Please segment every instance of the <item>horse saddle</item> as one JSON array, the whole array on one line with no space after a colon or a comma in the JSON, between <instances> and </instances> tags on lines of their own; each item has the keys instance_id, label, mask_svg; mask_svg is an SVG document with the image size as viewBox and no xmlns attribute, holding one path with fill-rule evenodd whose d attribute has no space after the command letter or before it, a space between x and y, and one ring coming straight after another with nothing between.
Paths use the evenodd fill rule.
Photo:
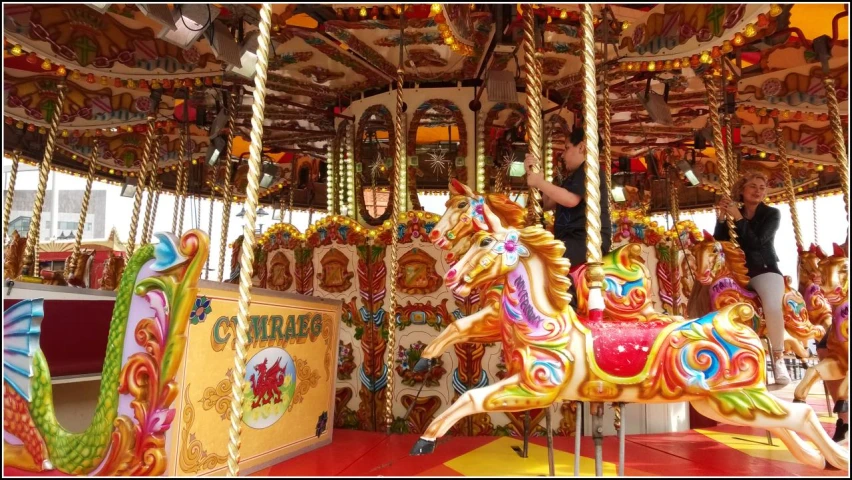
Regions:
<instances>
[{"instance_id":1,"label":"horse saddle","mask_svg":"<svg viewBox=\"0 0 852 480\"><path fill-rule=\"evenodd\" d=\"M653 352L656 341L669 330L682 326L682 322L673 322L669 319L642 322L610 320L605 318L601 320L590 320L586 318L578 318L578 321L586 331L587 357L593 372L607 381L618 384L637 383L643 378L635 378L645 371Z\"/></svg>"}]
</instances>

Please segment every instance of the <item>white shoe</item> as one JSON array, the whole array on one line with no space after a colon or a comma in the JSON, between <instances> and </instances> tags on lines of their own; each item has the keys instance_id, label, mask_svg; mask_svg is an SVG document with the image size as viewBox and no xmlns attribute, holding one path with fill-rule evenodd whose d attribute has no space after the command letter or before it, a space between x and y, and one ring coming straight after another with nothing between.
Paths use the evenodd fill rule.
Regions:
<instances>
[{"instance_id":1,"label":"white shoe","mask_svg":"<svg viewBox=\"0 0 852 480\"><path fill-rule=\"evenodd\" d=\"M775 384L782 386L789 384L791 381L790 377L783 359L776 359L774 363L774 374Z\"/></svg>"}]
</instances>

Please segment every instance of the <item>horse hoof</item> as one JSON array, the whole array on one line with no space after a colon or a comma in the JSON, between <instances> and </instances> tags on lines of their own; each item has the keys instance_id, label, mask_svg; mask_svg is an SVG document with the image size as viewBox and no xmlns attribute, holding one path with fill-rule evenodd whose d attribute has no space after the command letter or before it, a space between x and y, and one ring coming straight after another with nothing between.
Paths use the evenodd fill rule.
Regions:
<instances>
[{"instance_id":1,"label":"horse hoof","mask_svg":"<svg viewBox=\"0 0 852 480\"><path fill-rule=\"evenodd\" d=\"M416 443L410 452L410 456L417 456L430 454L434 452L436 445L436 441L420 438Z\"/></svg>"},{"instance_id":2,"label":"horse hoof","mask_svg":"<svg viewBox=\"0 0 852 480\"><path fill-rule=\"evenodd\" d=\"M837 443L843 441L849 429L849 425L842 420L843 419L838 419L836 423L836 428L832 440Z\"/></svg>"},{"instance_id":3,"label":"horse hoof","mask_svg":"<svg viewBox=\"0 0 852 480\"><path fill-rule=\"evenodd\" d=\"M418 373L426 372L430 368L431 359L421 357L418 361L414 367L413 372Z\"/></svg>"}]
</instances>

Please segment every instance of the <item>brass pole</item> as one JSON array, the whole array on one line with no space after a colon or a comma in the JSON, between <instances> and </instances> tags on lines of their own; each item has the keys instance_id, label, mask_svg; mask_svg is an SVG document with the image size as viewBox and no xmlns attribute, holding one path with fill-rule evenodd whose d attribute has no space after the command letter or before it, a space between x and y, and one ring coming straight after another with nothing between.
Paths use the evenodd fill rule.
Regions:
<instances>
[{"instance_id":1,"label":"brass pole","mask_svg":"<svg viewBox=\"0 0 852 480\"><path fill-rule=\"evenodd\" d=\"M798 212L796 204L795 191L789 166L787 156L787 148L786 141L783 136L783 128L779 125L779 121L775 117L774 122L779 157L778 160L781 166L782 170L789 209L791 214L796 244L799 251L803 251L804 247L801 229L799 221Z\"/></svg>"},{"instance_id":2,"label":"brass pole","mask_svg":"<svg viewBox=\"0 0 852 480\"><path fill-rule=\"evenodd\" d=\"M601 240L601 220L611 221L607 219L601 219L600 196L600 170L598 146L599 134L598 129L596 76L593 15L591 4L581 4L582 48L582 58L584 121L586 152L585 166L586 182L586 198L587 272L590 283L590 311L596 309L592 299L593 293L596 301L600 296L599 310L604 309L600 292L604 276L602 265Z\"/></svg>"},{"instance_id":3,"label":"brass pole","mask_svg":"<svg viewBox=\"0 0 852 480\"><path fill-rule=\"evenodd\" d=\"M227 243L227 238L232 200L231 185L231 158L233 143L235 132L235 121L238 108L241 104L242 94L242 90L235 90L230 100L230 105L227 142L224 154L225 161L224 165L223 196L222 230L220 240L220 251L218 269L217 273L219 282L223 281Z\"/></svg>"},{"instance_id":4,"label":"brass pole","mask_svg":"<svg viewBox=\"0 0 852 480\"><path fill-rule=\"evenodd\" d=\"M256 215L259 193L259 178L262 156L262 141L270 38L271 16L271 3L263 3L260 12L256 75L254 79L254 86L251 121L252 125L246 196L246 210L243 240L241 247L238 313L237 317L234 368L232 372L232 384L228 454L228 476L234 477L239 475L239 468L245 377L247 336L254 258Z\"/></svg>"},{"instance_id":5,"label":"brass pole","mask_svg":"<svg viewBox=\"0 0 852 480\"><path fill-rule=\"evenodd\" d=\"M679 258L679 241L676 240L672 242L669 267L672 274L670 277L670 293L672 304L672 315L680 315L679 307L680 301L679 282L675 281L674 272L678 272ZM676 233L677 231L677 226L680 220L679 211L678 182L678 177L670 168L668 174L670 197L670 208L673 220Z\"/></svg>"},{"instance_id":6,"label":"brass pole","mask_svg":"<svg viewBox=\"0 0 852 480\"><path fill-rule=\"evenodd\" d=\"M6 195L3 217L3 240L5 245L10 219L11 211L15 193L15 187L17 172L22 154L21 150L16 149L13 155L12 166L9 183Z\"/></svg>"},{"instance_id":7,"label":"brass pole","mask_svg":"<svg viewBox=\"0 0 852 480\"><path fill-rule=\"evenodd\" d=\"M391 204L392 209L391 220L394 232L399 221L402 208L404 191L403 186L403 168L405 168L405 155L403 139L404 132L403 91L405 76L403 58L404 50L400 44L397 74L397 89L395 126L395 146L393 164L393 180ZM397 303L397 293L396 276L399 269L398 258L398 235L391 234L391 262L389 299L391 314L388 318L388 337L386 355L386 363L388 379L385 389L385 415L387 432L390 433L393 421L394 376L395 342ZM400 38L404 39L405 19L404 12L400 19Z\"/></svg>"},{"instance_id":8,"label":"brass pole","mask_svg":"<svg viewBox=\"0 0 852 480\"><path fill-rule=\"evenodd\" d=\"M183 141L186 145L184 151L187 158L185 162L182 163L183 174L181 180L179 203L178 232L182 232L183 228L185 207L190 173L190 160L192 156L192 152L189 151L189 127L186 125L183 133Z\"/></svg>"},{"instance_id":9,"label":"brass pole","mask_svg":"<svg viewBox=\"0 0 852 480\"><path fill-rule=\"evenodd\" d=\"M609 95L608 72L607 61L608 63L608 40L609 24L604 19L603 24L603 72L603 84L602 88L603 104L603 151L602 155L605 177L607 195L605 200L608 206L607 211L611 213L612 178L611 155L611 119L612 113ZM604 6L604 14L608 7ZM602 221L609 221L610 219L602 219ZM602 17L606 20L606 14Z\"/></svg>"},{"instance_id":10,"label":"brass pole","mask_svg":"<svg viewBox=\"0 0 852 480\"><path fill-rule=\"evenodd\" d=\"M39 166L39 181L36 193L34 206L27 238L21 277L29 277L31 272L33 281L38 280L38 241L40 234L40 223L46 189L56 143L56 137L68 88L63 78L57 85L58 93L55 108L52 113L45 148L43 159Z\"/></svg>"},{"instance_id":11,"label":"brass pole","mask_svg":"<svg viewBox=\"0 0 852 480\"><path fill-rule=\"evenodd\" d=\"M215 190L211 185L210 202L210 207L208 227L208 235L212 236L213 220L214 215L215 197ZM210 269L209 267L210 263L209 254L207 260L205 264L205 280L209 280L209 273Z\"/></svg>"},{"instance_id":12,"label":"brass pole","mask_svg":"<svg viewBox=\"0 0 852 480\"><path fill-rule=\"evenodd\" d=\"M147 181L146 186L148 193L146 201L146 212L142 230L142 234L140 243L144 245L150 241L148 234L151 228L153 205L153 198L155 195L157 180L157 172L160 156L160 149L161 137L156 134L151 153L151 159L149 159L149 170L146 176Z\"/></svg>"},{"instance_id":13,"label":"brass pole","mask_svg":"<svg viewBox=\"0 0 852 480\"><path fill-rule=\"evenodd\" d=\"M537 50L535 19L533 5L523 5L523 44L524 52L527 118L528 148L535 161L531 171L538 172L542 171L542 129L541 96L541 53ZM539 222L543 214L541 203L541 193L536 188L529 188L527 203L527 225L533 225Z\"/></svg>"},{"instance_id":14,"label":"brass pole","mask_svg":"<svg viewBox=\"0 0 852 480\"><path fill-rule=\"evenodd\" d=\"M714 138L714 144L719 172L720 182L723 194L729 197L731 196L731 184L729 178L728 166L724 144L721 129L721 124L719 110L719 91L718 86L713 80L712 74L709 74L704 77L706 89L708 94L709 116ZM726 222L728 227L731 244L732 242L735 247L739 248L734 222L730 216L726 215Z\"/></svg>"},{"instance_id":15,"label":"brass pole","mask_svg":"<svg viewBox=\"0 0 852 480\"><path fill-rule=\"evenodd\" d=\"M179 231L178 228L178 221L180 209L180 192L183 181L185 157L185 145L181 137L179 137L178 144L178 166L177 175L174 192L175 195L172 228L172 232L177 235Z\"/></svg>"},{"instance_id":16,"label":"brass pole","mask_svg":"<svg viewBox=\"0 0 852 480\"><path fill-rule=\"evenodd\" d=\"M829 113L829 120L834 139L832 152L839 165L838 171L848 222L850 205L849 168L846 145L846 138L843 131L834 79L826 74L823 81L826 91L827 102Z\"/></svg>"},{"instance_id":17,"label":"brass pole","mask_svg":"<svg viewBox=\"0 0 852 480\"><path fill-rule=\"evenodd\" d=\"M75 235L75 243L73 251L65 267L66 279L74 275L77 262L78 262L87 213L99 151L100 143L97 138L93 142L93 146L87 174L86 186L83 195L80 214Z\"/></svg>"},{"instance_id":18,"label":"brass pole","mask_svg":"<svg viewBox=\"0 0 852 480\"><path fill-rule=\"evenodd\" d=\"M127 246L127 257L131 258L135 250L136 240L136 236L138 225L142 198L145 188L147 171L155 135L155 118L154 111L148 115L147 129L140 172L136 190L134 194L134 204L131 218L130 231Z\"/></svg>"},{"instance_id":19,"label":"brass pole","mask_svg":"<svg viewBox=\"0 0 852 480\"><path fill-rule=\"evenodd\" d=\"M148 228L145 232L145 243L150 243L151 235L152 237L153 227L156 219L158 206L158 202L161 191L162 185L158 180L154 186L154 201L151 213L151 221Z\"/></svg>"}]
</instances>

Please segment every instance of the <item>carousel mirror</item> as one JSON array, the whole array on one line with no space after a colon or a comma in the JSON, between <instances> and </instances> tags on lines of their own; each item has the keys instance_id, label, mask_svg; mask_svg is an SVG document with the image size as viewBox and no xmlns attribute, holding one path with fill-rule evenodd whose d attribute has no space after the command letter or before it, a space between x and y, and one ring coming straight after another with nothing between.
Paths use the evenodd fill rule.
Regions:
<instances>
[{"instance_id":1,"label":"carousel mirror","mask_svg":"<svg viewBox=\"0 0 852 480\"><path fill-rule=\"evenodd\" d=\"M467 135L462 113L457 105L448 100L432 99L421 104L414 113L410 122L407 145L410 164L416 179L416 187L420 190L445 190L450 179L457 178L464 182L466 178L465 159L467 155Z\"/></svg>"},{"instance_id":2,"label":"carousel mirror","mask_svg":"<svg viewBox=\"0 0 852 480\"><path fill-rule=\"evenodd\" d=\"M382 224L391 214L390 200L393 186L390 182L394 140L392 116L386 106L376 105L367 109L360 118L356 138L358 145L355 150L356 179L360 213L367 224L375 226Z\"/></svg>"},{"instance_id":3,"label":"carousel mirror","mask_svg":"<svg viewBox=\"0 0 852 480\"><path fill-rule=\"evenodd\" d=\"M485 154L487 158L486 177L487 191L509 193L513 191L522 192L526 187L524 172L523 161L528 149L526 127L526 108L518 104L512 104L498 103L493 106L486 116L485 125Z\"/></svg>"}]
</instances>

